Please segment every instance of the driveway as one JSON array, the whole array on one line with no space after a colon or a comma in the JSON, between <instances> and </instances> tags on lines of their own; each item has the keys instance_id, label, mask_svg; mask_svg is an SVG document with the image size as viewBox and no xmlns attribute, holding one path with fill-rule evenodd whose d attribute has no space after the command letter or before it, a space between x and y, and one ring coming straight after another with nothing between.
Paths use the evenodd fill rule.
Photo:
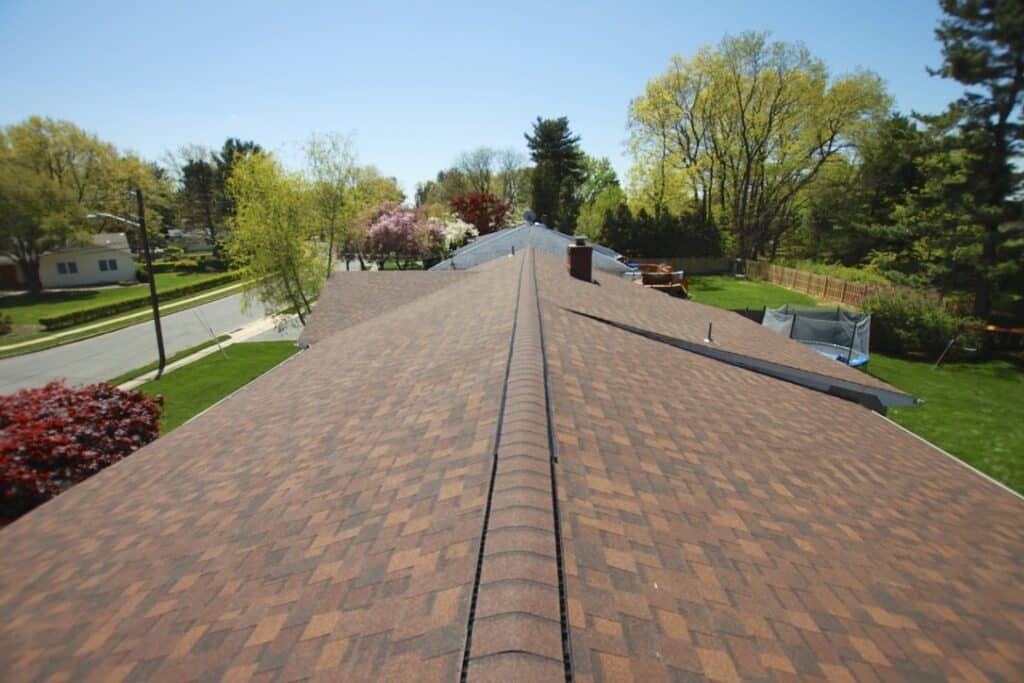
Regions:
<instances>
[{"instance_id":1,"label":"driveway","mask_svg":"<svg viewBox=\"0 0 1024 683\"><path fill-rule=\"evenodd\" d=\"M0 394L12 393L18 389L41 386L54 379L63 379L72 385L104 381L157 360L155 336L152 320L100 336L34 353L0 360ZM262 307L258 306L248 313L242 311L242 294L237 294L162 318L165 347L168 356L212 338L207 326L212 328L215 336L232 332L248 323L265 317ZM282 333L270 332L260 338L297 339L299 329L293 326Z\"/></svg>"}]
</instances>

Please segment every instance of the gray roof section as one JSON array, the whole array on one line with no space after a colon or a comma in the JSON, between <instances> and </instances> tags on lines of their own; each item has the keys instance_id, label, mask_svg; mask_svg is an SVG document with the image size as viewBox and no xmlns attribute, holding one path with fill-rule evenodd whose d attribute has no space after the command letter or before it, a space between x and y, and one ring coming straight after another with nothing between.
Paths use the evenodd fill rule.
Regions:
<instances>
[{"instance_id":1,"label":"gray roof section","mask_svg":"<svg viewBox=\"0 0 1024 683\"><path fill-rule=\"evenodd\" d=\"M530 248L546 251L564 258L566 254L566 247L573 242L573 237L549 228L539 223L523 224L513 228L506 228L484 236L457 250L447 259L434 266L429 270L466 270L500 257L505 257L512 253L513 248L517 251ZM619 254L609 248L587 241L593 248L593 267L598 270L618 274L625 273L629 269L617 259Z\"/></svg>"},{"instance_id":2,"label":"gray roof section","mask_svg":"<svg viewBox=\"0 0 1024 683\"><path fill-rule=\"evenodd\" d=\"M91 236L91 241L94 246L105 247L112 249L118 249L129 250L129 243L124 232L116 233L96 233Z\"/></svg>"}]
</instances>

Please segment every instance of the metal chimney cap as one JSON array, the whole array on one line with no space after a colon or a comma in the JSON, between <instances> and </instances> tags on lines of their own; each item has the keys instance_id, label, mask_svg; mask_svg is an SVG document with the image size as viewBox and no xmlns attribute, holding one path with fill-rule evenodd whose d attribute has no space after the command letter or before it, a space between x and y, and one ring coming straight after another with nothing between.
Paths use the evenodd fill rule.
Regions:
<instances>
[{"instance_id":1,"label":"metal chimney cap","mask_svg":"<svg viewBox=\"0 0 1024 683\"><path fill-rule=\"evenodd\" d=\"M574 237L575 241L575 245L578 246L585 246L586 244L586 237L584 236L576 236Z\"/></svg>"}]
</instances>

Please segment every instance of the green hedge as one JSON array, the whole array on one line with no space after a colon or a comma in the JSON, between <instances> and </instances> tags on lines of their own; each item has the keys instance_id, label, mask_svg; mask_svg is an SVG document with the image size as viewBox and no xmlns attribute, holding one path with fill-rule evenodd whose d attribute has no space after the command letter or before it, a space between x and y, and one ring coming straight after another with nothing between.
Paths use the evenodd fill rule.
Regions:
<instances>
[{"instance_id":1,"label":"green hedge","mask_svg":"<svg viewBox=\"0 0 1024 683\"><path fill-rule=\"evenodd\" d=\"M178 271L177 265L177 261L157 261L153 263L153 272L159 274L163 273L176 272ZM144 262L138 264L139 269L145 271L146 269Z\"/></svg>"},{"instance_id":2,"label":"green hedge","mask_svg":"<svg viewBox=\"0 0 1024 683\"><path fill-rule=\"evenodd\" d=\"M933 299L917 293L893 291L876 293L862 303L862 309L871 315L871 350L898 355L925 353L933 356L942 353L951 339L956 338L965 346L979 346L982 337L975 329L979 322L947 310Z\"/></svg>"},{"instance_id":3,"label":"green hedge","mask_svg":"<svg viewBox=\"0 0 1024 683\"><path fill-rule=\"evenodd\" d=\"M41 318L40 322L45 330L58 330L106 318L119 313L144 308L150 306L150 299L148 295L129 299L106 305L83 309L62 315L45 318ZM164 302L217 287L238 280L240 276L236 273L230 273L201 282L166 290L158 293L160 301Z\"/></svg>"},{"instance_id":4,"label":"green hedge","mask_svg":"<svg viewBox=\"0 0 1024 683\"><path fill-rule=\"evenodd\" d=\"M205 256L197 259L193 257L184 257L174 260L160 260L153 263L153 272L158 274L173 272L209 272L226 271L228 266L226 262L220 259ZM139 281L146 281L145 276L146 267L144 263L139 262L135 265L142 273Z\"/></svg>"}]
</instances>

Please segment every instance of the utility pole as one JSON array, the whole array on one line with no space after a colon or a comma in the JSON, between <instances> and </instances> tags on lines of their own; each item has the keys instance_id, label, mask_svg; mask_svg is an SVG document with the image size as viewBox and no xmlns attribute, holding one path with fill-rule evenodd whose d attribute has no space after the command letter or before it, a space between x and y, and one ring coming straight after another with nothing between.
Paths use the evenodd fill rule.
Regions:
<instances>
[{"instance_id":1,"label":"utility pole","mask_svg":"<svg viewBox=\"0 0 1024 683\"><path fill-rule=\"evenodd\" d=\"M159 363L156 378L160 378L165 368L166 360L159 309L159 305L153 269L152 258L145 221L143 194L140 187L133 191L137 199L138 219L138 226L141 232L141 237L148 276L151 302L153 311L153 316L159 356Z\"/></svg>"}]
</instances>

